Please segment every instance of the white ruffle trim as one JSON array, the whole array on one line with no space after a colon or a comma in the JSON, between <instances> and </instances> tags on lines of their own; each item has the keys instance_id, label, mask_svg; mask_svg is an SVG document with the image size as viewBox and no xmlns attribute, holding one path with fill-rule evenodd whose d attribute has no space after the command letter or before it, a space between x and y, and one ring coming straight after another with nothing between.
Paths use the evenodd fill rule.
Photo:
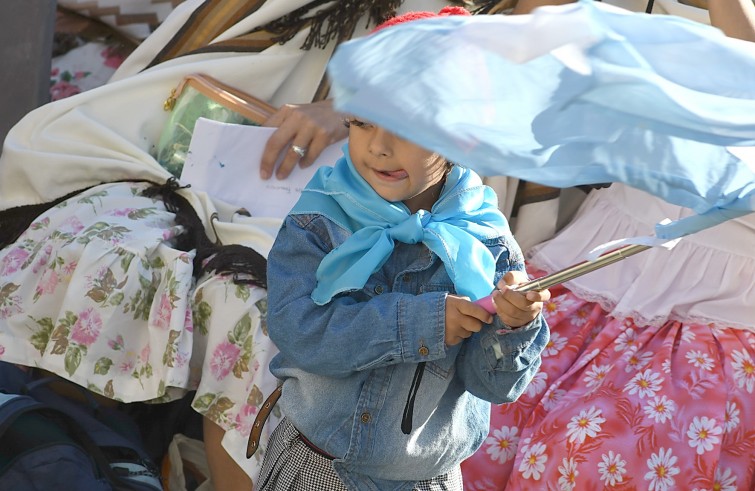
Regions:
<instances>
[{"instance_id":1,"label":"white ruffle trim","mask_svg":"<svg viewBox=\"0 0 755 491\"><path fill-rule=\"evenodd\" d=\"M582 299L597 303L612 316L618 318L632 318L636 324L658 326L670 320L754 330L755 322L755 213L684 238L671 250L653 248L566 283L567 287ZM583 261L590 250L599 245L617 239L653 234L653 226L665 218L675 219L690 214L689 210L674 206L640 191L615 183L610 188L591 192L573 221L554 238L531 249L527 254L529 264L545 271L554 272Z\"/></svg>"}]
</instances>

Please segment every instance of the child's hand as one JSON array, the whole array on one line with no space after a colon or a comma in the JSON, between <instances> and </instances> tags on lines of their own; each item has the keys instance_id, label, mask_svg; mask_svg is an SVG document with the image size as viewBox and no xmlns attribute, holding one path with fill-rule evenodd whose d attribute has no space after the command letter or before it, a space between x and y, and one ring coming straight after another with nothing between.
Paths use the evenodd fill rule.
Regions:
<instances>
[{"instance_id":1,"label":"child's hand","mask_svg":"<svg viewBox=\"0 0 755 491\"><path fill-rule=\"evenodd\" d=\"M493 293L493 301L498 315L507 326L514 328L523 326L535 319L542 310L543 303L551 298L549 290L533 291L522 293L511 290L509 286L528 281L526 274L520 271L507 272L497 286L498 290Z\"/></svg>"},{"instance_id":2,"label":"child's hand","mask_svg":"<svg viewBox=\"0 0 755 491\"><path fill-rule=\"evenodd\" d=\"M445 320L445 343L449 346L456 345L476 332L480 331L483 324L492 322L492 314L488 313L484 308L471 302L469 298L449 294L446 299Z\"/></svg>"}]
</instances>

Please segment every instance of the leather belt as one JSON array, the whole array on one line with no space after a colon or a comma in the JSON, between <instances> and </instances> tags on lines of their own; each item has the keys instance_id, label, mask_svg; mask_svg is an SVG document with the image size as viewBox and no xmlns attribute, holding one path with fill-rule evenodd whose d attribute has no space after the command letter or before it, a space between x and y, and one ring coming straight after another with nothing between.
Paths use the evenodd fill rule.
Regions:
<instances>
[{"instance_id":1,"label":"leather belt","mask_svg":"<svg viewBox=\"0 0 755 491\"><path fill-rule=\"evenodd\" d=\"M321 456L329 460L335 460L336 458L315 445L300 433L299 432L298 438L311 450Z\"/></svg>"},{"instance_id":2,"label":"leather belt","mask_svg":"<svg viewBox=\"0 0 755 491\"><path fill-rule=\"evenodd\" d=\"M282 385L279 385L268 397L263 404L258 413L252 426L248 441L246 455L247 458L251 458L258 449L262 430L271 412L281 395L282 391Z\"/></svg>"}]
</instances>

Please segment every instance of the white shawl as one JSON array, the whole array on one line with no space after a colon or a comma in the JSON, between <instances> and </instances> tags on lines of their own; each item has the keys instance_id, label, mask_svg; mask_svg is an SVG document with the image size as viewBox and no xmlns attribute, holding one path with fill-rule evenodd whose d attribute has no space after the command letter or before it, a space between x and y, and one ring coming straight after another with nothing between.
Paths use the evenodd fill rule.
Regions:
<instances>
[{"instance_id":1,"label":"white shawl","mask_svg":"<svg viewBox=\"0 0 755 491\"><path fill-rule=\"evenodd\" d=\"M157 30L142 43L123 64L106 85L43 106L27 114L7 135L0 160L0 210L28 204L45 203L80 189L101 183L127 179L144 179L162 183L171 177L150 154L168 117L162 103L185 75L197 72L206 73L230 85L275 104L310 102L322 78L335 41L325 49L300 50L309 29L303 30L287 43L274 45L259 53L242 53L226 52L196 54L174 58L142 71L202 3L202 0L188 0L178 6ZM261 241L257 229L244 226L249 220L233 216L233 208L211 200L204 194L183 189L182 194L190 200L205 224L209 236L213 237L208 217L218 210L221 221L214 224L224 243L246 243L266 255L272 240L271 235ZM268 0L263 6L217 37L215 41L229 39L263 25L305 4L309 0ZM400 10L437 10L447 3L439 0L407 0ZM366 19L357 24L356 36L365 33ZM271 219L263 225L271 231L277 230L276 221Z\"/></svg>"}]
</instances>

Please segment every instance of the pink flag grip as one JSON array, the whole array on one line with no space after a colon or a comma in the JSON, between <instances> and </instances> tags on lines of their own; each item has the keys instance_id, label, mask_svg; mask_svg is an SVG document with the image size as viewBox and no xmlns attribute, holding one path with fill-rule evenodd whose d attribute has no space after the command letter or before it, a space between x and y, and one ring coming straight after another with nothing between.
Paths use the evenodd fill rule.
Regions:
<instances>
[{"instance_id":1,"label":"pink flag grip","mask_svg":"<svg viewBox=\"0 0 755 491\"><path fill-rule=\"evenodd\" d=\"M491 294L481 298L475 301L474 303L479 305L483 307L487 311L492 314L496 314L496 309L492 297L492 292Z\"/></svg>"}]
</instances>

